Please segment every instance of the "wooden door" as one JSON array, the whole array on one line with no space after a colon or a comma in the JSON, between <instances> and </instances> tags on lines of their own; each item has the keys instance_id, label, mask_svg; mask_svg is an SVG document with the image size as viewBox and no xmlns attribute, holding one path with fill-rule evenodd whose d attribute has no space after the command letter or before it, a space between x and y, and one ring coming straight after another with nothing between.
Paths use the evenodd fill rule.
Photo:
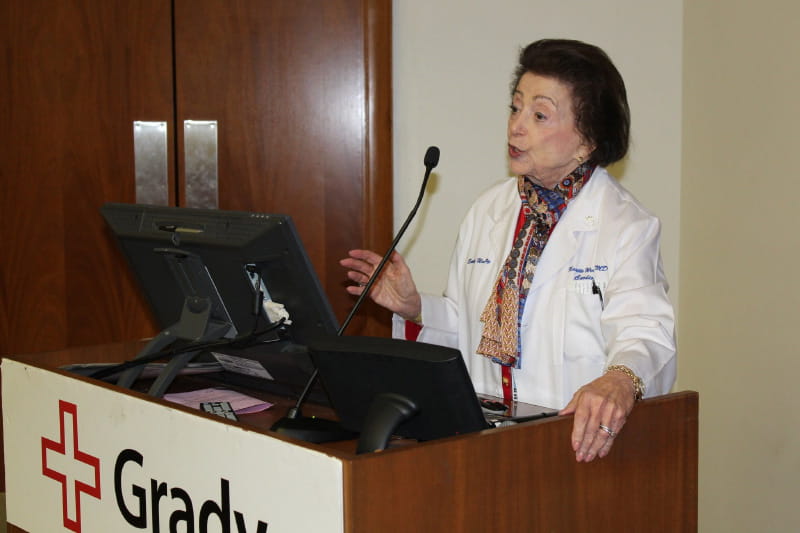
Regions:
<instances>
[{"instance_id":1,"label":"wooden door","mask_svg":"<svg viewBox=\"0 0 800 533\"><path fill-rule=\"evenodd\" d=\"M171 178L182 182L181 123L190 118L219 120L220 208L286 212L293 215L340 321L353 301L343 293L344 274L336 262L350 247L367 246L382 250L391 239L390 0L283 1L143 0L128 2L37 0L7 0L0 5L0 259L0 354L33 352L146 337L156 329L98 210L105 201L134 202L133 120L168 121L168 130L176 135L169 157ZM383 312L380 319L354 321L349 333L388 334L388 316ZM176 184L174 198L180 203L181 191Z\"/></svg>"},{"instance_id":2,"label":"wooden door","mask_svg":"<svg viewBox=\"0 0 800 533\"><path fill-rule=\"evenodd\" d=\"M343 289L346 279L338 261L352 248L365 246L382 251L390 243L392 222L390 101L391 35L390 2L355 0L272 0L268 2L201 0L179 0L175 1L176 90L179 161L183 161L183 123L187 120L216 120L218 124L219 208L291 214L339 320L343 320L354 301ZM360 314L347 330L351 334L388 334L389 314L375 310Z\"/></svg>"},{"instance_id":3,"label":"wooden door","mask_svg":"<svg viewBox=\"0 0 800 533\"><path fill-rule=\"evenodd\" d=\"M0 191L0 353L22 353L142 337L155 329L122 259L110 241L98 209L106 201L134 202L132 121L146 116L173 116L173 101L170 4L162 0L140 0L136 2L5 0L0 7Z\"/></svg>"}]
</instances>

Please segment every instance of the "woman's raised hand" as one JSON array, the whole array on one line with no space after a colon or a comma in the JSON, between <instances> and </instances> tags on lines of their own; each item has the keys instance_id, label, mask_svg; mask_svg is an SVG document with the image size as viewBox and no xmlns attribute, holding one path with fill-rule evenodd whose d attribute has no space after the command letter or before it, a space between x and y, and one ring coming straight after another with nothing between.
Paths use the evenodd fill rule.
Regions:
<instances>
[{"instance_id":1,"label":"woman's raised hand","mask_svg":"<svg viewBox=\"0 0 800 533\"><path fill-rule=\"evenodd\" d=\"M379 276L372 286L369 296L373 301L404 318L412 320L421 313L421 299L414 282L409 269L402 256L394 251ZM347 258L340 260L340 264L348 270L347 277L356 284L347 287L347 293L357 296L362 293L366 284L383 257L372 251L356 249L349 251Z\"/></svg>"}]
</instances>

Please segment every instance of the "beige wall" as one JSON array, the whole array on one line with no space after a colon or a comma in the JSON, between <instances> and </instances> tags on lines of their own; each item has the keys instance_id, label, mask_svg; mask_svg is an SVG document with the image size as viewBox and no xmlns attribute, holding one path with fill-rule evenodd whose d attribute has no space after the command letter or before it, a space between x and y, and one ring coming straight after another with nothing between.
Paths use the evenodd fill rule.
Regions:
<instances>
[{"instance_id":1,"label":"beige wall","mask_svg":"<svg viewBox=\"0 0 800 533\"><path fill-rule=\"evenodd\" d=\"M700 531L704 533L800 531L800 413L796 377L800 372L800 350L792 327L800 302L800 284L792 269L800 260L800 242L794 222L800 187L793 156L800 139L796 125L800 116L800 40L796 35L800 4L791 0L744 1L690 0L635 1L625 0L543 2L534 0L467 1L461 0L396 0L394 9L395 143L395 217L402 222L419 190L424 149L432 143L442 147L442 160L423 209L401 246L423 290L440 292L457 226L465 209L480 190L506 175L505 124L510 75L518 47L544 36L571 37L596 43L609 52L627 81L633 116L633 149L626 163L617 169L622 183L663 219L663 256L679 315L679 388L701 392L700 479Z\"/></svg>"},{"instance_id":2,"label":"beige wall","mask_svg":"<svg viewBox=\"0 0 800 533\"><path fill-rule=\"evenodd\" d=\"M702 532L800 531L800 408L797 378L800 373L800 352L796 328L800 305L800 281L795 269L800 262L800 236L797 225L800 178L795 157L800 139L800 42L797 35L800 4L793 0L739 1L720 2L713 0L692 0L685 3L684 44L684 106L681 223L680 381L683 387L701 391L700 504Z\"/></svg>"}]
</instances>

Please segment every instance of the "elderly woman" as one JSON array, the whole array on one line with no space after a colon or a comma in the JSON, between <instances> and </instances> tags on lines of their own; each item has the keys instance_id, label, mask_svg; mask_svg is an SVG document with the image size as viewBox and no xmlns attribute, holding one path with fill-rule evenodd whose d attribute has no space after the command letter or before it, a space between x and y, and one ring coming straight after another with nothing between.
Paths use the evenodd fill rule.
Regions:
<instances>
[{"instance_id":1,"label":"elderly woman","mask_svg":"<svg viewBox=\"0 0 800 533\"><path fill-rule=\"evenodd\" d=\"M629 139L629 112L623 80L605 52L594 46L572 40L540 40L522 50L513 85L507 133L510 168L516 176L489 189L471 207L462 223L451 263L448 284L442 297L418 293L404 258L395 253L371 291L371 299L395 313L395 336L406 336L408 321L418 323L418 340L459 348L478 392L560 409L560 414L575 414L571 443L579 462L606 456L638 398L667 393L675 378L674 316L659 253L660 223L608 174L605 167L626 156ZM367 281L382 257L368 250L354 250L340 263L349 269L348 277L359 284ZM362 287L354 284L346 290L359 295Z\"/></svg>"}]
</instances>

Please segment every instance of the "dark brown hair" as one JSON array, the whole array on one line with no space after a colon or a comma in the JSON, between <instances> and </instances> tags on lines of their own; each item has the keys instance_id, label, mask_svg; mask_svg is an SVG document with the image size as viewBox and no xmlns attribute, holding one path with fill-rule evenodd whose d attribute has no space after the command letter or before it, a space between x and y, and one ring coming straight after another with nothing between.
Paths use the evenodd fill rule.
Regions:
<instances>
[{"instance_id":1,"label":"dark brown hair","mask_svg":"<svg viewBox=\"0 0 800 533\"><path fill-rule=\"evenodd\" d=\"M625 86L620 74L606 53L596 46L574 40L558 39L544 39L532 43L521 51L518 65L515 71L512 92L516 89L521 77L528 72L555 79L571 88L577 130L584 140L596 147L588 159L601 166L605 166L620 160L626 155L629 145L630 115Z\"/></svg>"}]
</instances>

